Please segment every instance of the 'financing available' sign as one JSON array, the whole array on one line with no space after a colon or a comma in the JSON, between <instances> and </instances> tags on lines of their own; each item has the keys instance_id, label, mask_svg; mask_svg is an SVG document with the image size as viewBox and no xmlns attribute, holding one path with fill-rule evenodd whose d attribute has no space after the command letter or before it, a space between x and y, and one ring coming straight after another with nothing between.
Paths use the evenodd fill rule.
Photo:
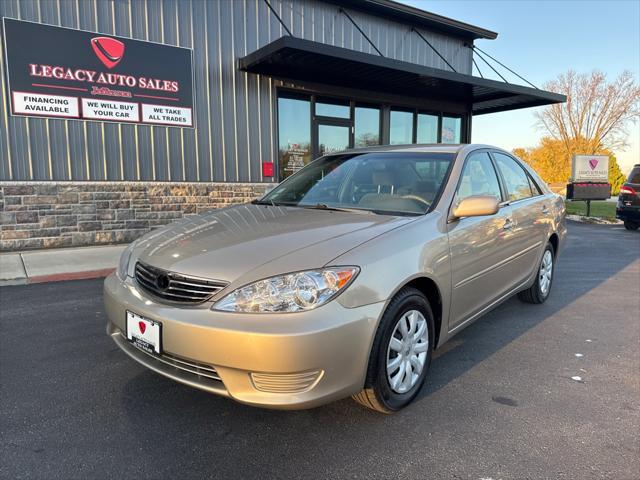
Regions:
<instances>
[{"instance_id":1,"label":"'financing available' sign","mask_svg":"<svg viewBox=\"0 0 640 480\"><path fill-rule=\"evenodd\" d=\"M3 17L4 43L7 71L9 103L12 115L149 124L184 127L193 127L193 94L192 51L189 49L12 19Z\"/></svg>"},{"instance_id":2,"label":"'financing available' sign","mask_svg":"<svg viewBox=\"0 0 640 480\"><path fill-rule=\"evenodd\" d=\"M574 155L572 165L572 182L608 182L609 164L609 157L605 155Z\"/></svg>"}]
</instances>

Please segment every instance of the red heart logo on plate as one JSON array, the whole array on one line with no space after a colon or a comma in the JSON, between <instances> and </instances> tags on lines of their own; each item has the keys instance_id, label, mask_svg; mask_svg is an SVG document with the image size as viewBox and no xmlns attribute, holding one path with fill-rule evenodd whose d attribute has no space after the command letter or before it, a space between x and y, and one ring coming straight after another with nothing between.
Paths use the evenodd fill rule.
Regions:
<instances>
[{"instance_id":1,"label":"red heart logo on plate","mask_svg":"<svg viewBox=\"0 0 640 480\"><path fill-rule=\"evenodd\" d=\"M146 324L144 322L140 321L139 321L138 325L141 333L144 334L146 329Z\"/></svg>"},{"instance_id":2,"label":"red heart logo on plate","mask_svg":"<svg viewBox=\"0 0 640 480\"><path fill-rule=\"evenodd\" d=\"M592 170L594 170L598 164L598 160L596 159L593 159L589 160L589 165Z\"/></svg>"}]
</instances>

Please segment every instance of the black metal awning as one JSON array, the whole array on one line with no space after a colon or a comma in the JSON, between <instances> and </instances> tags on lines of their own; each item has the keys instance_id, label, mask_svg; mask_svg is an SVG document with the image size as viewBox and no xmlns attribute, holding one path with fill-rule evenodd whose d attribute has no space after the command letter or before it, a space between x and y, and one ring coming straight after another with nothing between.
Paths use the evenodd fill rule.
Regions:
<instances>
[{"instance_id":1,"label":"black metal awning","mask_svg":"<svg viewBox=\"0 0 640 480\"><path fill-rule=\"evenodd\" d=\"M426 99L458 101L470 105L473 114L477 115L564 102L566 96L538 89L496 81L419 65L294 37L286 36L276 40L239 60L240 70L286 80L311 82L343 87Z\"/></svg>"}]
</instances>

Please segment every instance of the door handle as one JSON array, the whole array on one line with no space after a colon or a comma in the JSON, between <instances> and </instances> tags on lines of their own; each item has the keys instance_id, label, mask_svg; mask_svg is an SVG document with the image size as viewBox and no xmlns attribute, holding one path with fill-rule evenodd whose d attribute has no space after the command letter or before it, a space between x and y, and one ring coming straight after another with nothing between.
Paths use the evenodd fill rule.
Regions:
<instances>
[{"instance_id":1,"label":"door handle","mask_svg":"<svg viewBox=\"0 0 640 480\"><path fill-rule=\"evenodd\" d=\"M503 229L505 230L509 230L513 227L513 223L512 219L508 218L505 221L504 225L503 223Z\"/></svg>"},{"instance_id":2,"label":"door handle","mask_svg":"<svg viewBox=\"0 0 640 480\"><path fill-rule=\"evenodd\" d=\"M547 205L543 205L542 209L542 213L544 214L548 214L549 212L549 210Z\"/></svg>"}]
</instances>

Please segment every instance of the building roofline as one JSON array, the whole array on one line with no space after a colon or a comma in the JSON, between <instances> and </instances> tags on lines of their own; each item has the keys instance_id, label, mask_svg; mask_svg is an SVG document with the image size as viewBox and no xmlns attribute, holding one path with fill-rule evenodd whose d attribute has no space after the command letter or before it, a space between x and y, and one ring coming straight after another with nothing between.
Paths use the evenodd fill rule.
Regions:
<instances>
[{"instance_id":1,"label":"building roofline","mask_svg":"<svg viewBox=\"0 0 640 480\"><path fill-rule=\"evenodd\" d=\"M392 0L326 0L326 1L349 8L383 16L387 18L394 18L415 27L420 26L469 39L496 39L498 35L496 32L433 13Z\"/></svg>"},{"instance_id":2,"label":"building roofline","mask_svg":"<svg viewBox=\"0 0 640 480\"><path fill-rule=\"evenodd\" d=\"M309 81L342 87L366 89L384 92L402 91L406 97L431 98L435 95L449 97L459 102L466 102L474 115L566 102L566 96L539 89L435 68L299 38L284 36L239 59L238 66L240 70L286 80Z\"/></svg>"}]
</instances>

